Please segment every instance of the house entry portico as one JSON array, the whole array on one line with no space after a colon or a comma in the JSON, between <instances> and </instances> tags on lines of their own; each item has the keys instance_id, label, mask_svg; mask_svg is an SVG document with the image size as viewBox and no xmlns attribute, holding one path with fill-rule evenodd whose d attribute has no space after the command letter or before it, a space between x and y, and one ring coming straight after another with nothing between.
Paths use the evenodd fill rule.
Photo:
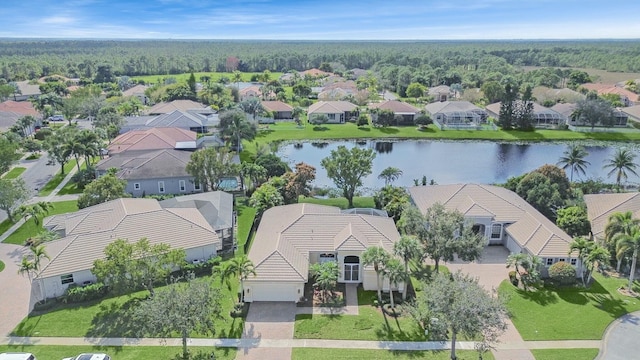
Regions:
<instances>
[{"instance_id":1,"label":"house entry portico","mask_svg":"<svg viewBox=\"0 0 640 360\"><path fill-rule=\"evenodd\" d=\"M344 259L344 264L343 268L344 272L344 283L360 283L360 265L358 256L346 256Z\"/></svg>"}]
</instances>

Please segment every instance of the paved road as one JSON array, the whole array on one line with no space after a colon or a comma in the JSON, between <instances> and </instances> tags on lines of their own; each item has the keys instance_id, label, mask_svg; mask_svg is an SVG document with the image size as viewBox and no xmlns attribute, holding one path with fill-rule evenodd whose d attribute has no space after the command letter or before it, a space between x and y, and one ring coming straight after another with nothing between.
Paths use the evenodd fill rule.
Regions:
<instances>
[{"instance_id":1,"label":"paved road","mask_svg":"<svg viewBox=\"0 0 640 360\"><path fill-rule=\"evenodd\" d=\"M599 360L624 360L638 357L640 353L640 322L640 311L627 314L614 321L606 330L601 350L597 358Z\"/></svg>"}]
</instances>

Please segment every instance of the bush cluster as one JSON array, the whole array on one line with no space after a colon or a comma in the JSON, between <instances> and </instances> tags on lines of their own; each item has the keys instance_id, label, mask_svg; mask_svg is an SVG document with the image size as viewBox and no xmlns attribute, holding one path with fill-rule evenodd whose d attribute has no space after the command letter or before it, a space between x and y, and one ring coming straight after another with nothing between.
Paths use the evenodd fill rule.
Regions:
<instances>
[{"instance_id":1,"label":"bush cluster","mask_svg":"<svg viewBox=\"0 0 640 360\"><path fill-rule=\"evenodd\" d=\"M516 271L510 271L508 275L509 277L510 282L515 286L517 287L519 284L519 278L518 280Z\"/></svg>"},{"instance_id":2,"label":"bush cluster","mask_svg":"<svg viewBox=\"0 0 640 360\"><path fill-rule=\"evenodd\" d=\"M549 277L553 280L561 285L570 285L576 282L576 271L573 266L566 262L557 262L549 267Z\"/></svg>"},{"instance_id":3,"label":"bush cluster","mask_svg":"<svg viewBox=\"0 0 640 360\"><path fill-rule=\"evenodd\" d=\"M63 303L75 303L99 299L103 297L107 294L108 290L106 286L102 283L97 283L84 286L80 286L73 284L68 287L65 294L63 298Z\"/></svg>"}]
</instances>

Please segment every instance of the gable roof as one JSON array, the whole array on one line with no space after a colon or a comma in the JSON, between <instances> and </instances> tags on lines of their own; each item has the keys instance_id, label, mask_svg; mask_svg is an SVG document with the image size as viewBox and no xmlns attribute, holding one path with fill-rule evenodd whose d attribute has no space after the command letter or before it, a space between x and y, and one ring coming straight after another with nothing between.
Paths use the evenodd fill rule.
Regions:
<instances>
[{"instance_id":1,"label":"gable roof","mask_svg":"<svg viewBox=\"0 0 640 360\"><path fill-rule=\"evenodd\" d=\"M584 195L584 199L587 206L587 212L588 218L591 224L591 230L594 237L599 238L604 238L604 231L610 216L615 213L622 212L631 211L635 218L640 218L640 193L636 192L632 193L593 194Z\"/></svg>"},{"instance_id":2,"label":"gable roof","mask_svg":"<svg viewBox=\"0 0 640 360\"><path fill-rule=\"evenodd\" d=\"M484 110L478 107L472 103L467 101L446 101L442 102L437 102L431 103L425 106L425 108L430 114L445 113L473 111L474 112L483 112Z\"/></svg>"},{"instance_id":3,"label":"gable roof","mask_svg":"<svg viewBox=\"0 0 640 360\"><path fill-rule=\"evenodd\" d=\"M620 108L619 110L632 117L636 119L640 119L640 105L634 105L636 106L626 107Z\"/></svg>"},{"instance_id":4,"label":"gable roof","mask_svg":"<svg viewBox=\"0 0 640 360\"><path fill-rule=\"evenodd\" d=\"M306 75L308 75L312 77L320 77L334 75L331 73L320 70L316 68L311 68L313 69L310 69L300 72L300 74L303 78Z\"/></svg>"},{"instance_id":5,"label":"gable roof","mask_svg":"<svg viewBox=\"0 0 640 360\"><path fill-rule=\"evenodd\" d=\"M135 96L140 94L144 94L146 90L148 87L144 85L138 84L128 89L123 92L123 96Z\"/></svg>"},{"instance_id":6,"label":"gable roof","mask_svg":"<svg viewBox=\"0 0 640 360\"><path fill-rule=\"evenodd\" d=\"M356 110L357 106L347 101L319 101L309 106L308 110L308 114L316 113L329 114L342 113L351 111Z\"/></svg>"},{"instance_id":7,"label":"gable roof","mask_svg":"<svg viewBox=\"0 0 640 360\"><path fill-rule=\"evenodd\" d=\"M144 130L133 130L120 135L112 141L108 148L110 154L116 154L124 151L143 150L174 149L178 147L179 143L194 142L194 149L197 136L196 132L174 127L156 127Z\"/></svg>"},{"instance_id":8,"label":"gable roof","mask_svg":"<svg viewBox=\"0 0 640 360\"><path fill-rule=\"evenodd\" d=\"M22 96L31 96L40 95L41 93L39 86L39 84L30 84L29 81L18 81L20 82L16 82L16 84Z\"/></svg>"},{"instance_id":9,"label":"gable roof","mask_svg":"<svg viewBox=\"0 0 640 360\"><path fill-rule=\"evenodd\" d=\"M192 152L170 149L162 149L164 150L140 151L127 151L119 153L102 160L96 165L96 169L102 171L106 171L111 168L119 169L116 175L119 179L129 180L154 179L177 177L192 177L186 170L186 166L190 159Z\"/></svg>"},{"instance_id":10,"label":"gable roof","mask_svg":"<svg viewBox=\"0 0 640 360\"><path fill-rule=\"evenodd\" d=\"M117 239L124 239L130 242L134 242L146 237L152 245L163 243L177 249L188 249L211 245L220 248L221 241L216 233L197 209L163 209L155 199L142 199L129 198L114 200L80 210L76 212L48 217L43 220L43 226L54 231L62 231L65 237L50 242L45 245L51 260L46 260L37 278L46 278L91 269L95 260L104 258L104 248Z\"/></svg>"},{"instance_id":11,"label":"gable roof","mask_svg":"<svg viewBox=\"0 0 640 360\"><path fill-rule=\"evenodd\" d=\"M428 89L428 95L432 95L448 94L452 93L450 87L446 85L440 85Z\"/></svg>"},{"instance_id":12,"label":"gable roof","mask_svg":"<svg viewBox=\"0 0 640 360\"><path fill-rule=\"evenodd\" d=\"M10 112L22 115L23 116L30 115L39 118L41 117L40 113L34 108L33 104L29 101L23 101L19 102L11 100L8 100L0 103L0 111L5 112Z\"/></svg>"},{"instance_id":13,"label":"gable roof","mask_svg":"<svg viewBox=\"0 0 640 360\"><path fill-rule=\"evenodd\" d=\"M533 113L537 115L538 114L548 114L552 116L555 115L559 115L559 113L549 108L543 106L537 103L533 102ZM486 105L486 111L490 112L498 116L500 112L501 102L491 103L493 104ZM521 100L516 100L516 103L520 104Z\"/></svg>"},{"instance_id":14,"label":"gable roof","mask_svg":"<svg viewBox=\"0 0 640 360\"><path fill-rule=\"evenodd\" d=\"M372 103L367 106L371 109L378 109L389 110L396 114L415 114L419 112L419 110L413 106L407 103L396 100L387 100L382 102L376 103Z\"/></svg>"},{"instance_id":15,"label":"gable roof","mask_svg":"<svg viewBox=\"0 0 640 360\"><path fill-rule=\"evenodd\" d=\"M596 92L601 95L604 94L614 94L623 96L634 102L639 101L639 95L633 92L622 87L615 86L614 84L590 83L586 83L579 86L589 90L597 91Z\"/></svg>"},{"instance_id":16,"label":"gable roof","mask_svg":"<svg viewBox=\"0 0 640 360\"><path fill-rule=\"evenodd\" d=\"M242 88L239 90L239 94L241 95L245 95L248 93L256 93L259 97L261 94L261 85L257 85L253 84L252 85Z\"/></svg>"},{"instance_id":17,"label":"gable roof","mask_svg":"<svg viewBox=\"0 0 640 360\"><path fill-rule=\"evenodd\" d=\"M393 245L400 237L392 218L372 215L342 213L338 207L309 204L292 204L270 208L264 212L251 249L248 255L255 265L257 276L250 281L308 281L309 252L326 252L340 250L354 250L361 251L371 246L380 246L391 252Z\"/></svg>"},{"instance_id":18,"label":"gable roof","mask_svg":"<svg viewBox=\"0 0 640 360\"><path fill-rule=\"evenodd\" d=\"M169 113L159 115L156 117L148 120L145 125L149 127L169 127L192 128L197 128L209 126L207 118L201 115L187 111L175 110Z\"/></svg>"},{"instance_id":19,"label":"gable roof","mask_svg":"<svg viewBox=\"0 0 640 360\"><path fill-rule=\"evenodd\" d=\"M566 257L572 241L571 237L515 193L505 188L489 185L467 184L423 186L409 188L410 195L414 203L423 213L434 204L439 203L449 210L456 210L468 217L489 217L496 222L510 224L505 228L507 233L521 246L534 255L542 257Z\"/></svg>"},{"instance_id":20,"label":"gable roof","mask_svg":"<svg viewBox=\"0 0 640 360\"><path fill-rule=\"evenodd\" d=\"M281 101L261 101L262 106L268 111L284 112L288 112L293 111L293 107Z\"/></svg>"},{"instance_id":21,"label":"gable roof","mask_svg":"<svg viewBox=\"0 0 640 360\"><path fill-rule=\"evenodd\" d=\"M164 208L196 208L203 216L214 230L227 229L234 227L233 210L233 195L229 193L221 191L212 191L210 192L200 193L180 196L160 201L160 205Z\"/></svg>"},{"instance_id":22,"label":"gable roof","mask_svg":"<svg viewBox=\"0 0 640 360\"><path fill-rule=\"evenodd\" d=\"M577 106L575 103L555 103L557 104L553 105L550 109L559 113L568 118L572 115Z\"/></svg>"},{"instance_id":23,"label":"gable roof","mask_svg":"<svg viewBox=\"0 0 640 360\"><path fill-rule=\"evenodd\" d=\"M207 106L201 103L190 100L175 100L170 102L165 102L159 103L150 108L147 112L148 114L153 115L165 114L170 113L176 110L180 110L185 111L193 109L207 109Z\"/></svg>"}]
</instances>

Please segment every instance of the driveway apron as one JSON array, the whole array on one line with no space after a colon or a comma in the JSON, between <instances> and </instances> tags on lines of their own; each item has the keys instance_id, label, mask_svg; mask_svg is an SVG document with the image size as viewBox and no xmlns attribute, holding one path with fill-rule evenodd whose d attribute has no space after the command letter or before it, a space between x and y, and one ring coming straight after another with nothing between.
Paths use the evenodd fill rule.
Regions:
<instances>
[{"instance_id":1,"label":"driveway apron","mask_svg":"<svg viewBox=\"0 0 640 360\"><path fill-rule=\"evenodd\" d=\"M295 316L297 311L296 303L276 302L253 302L250 306L241 339L252 340L251 343L257 344L259 340L267 339L272 340L293 340ZM290 359L292 354L291 347L283 347L259 348L250 346L248 347L239 347L236 360Z\"/></svg>"},{"instance_id":2,"label":"driveway apron","mask_svg":"<svg viewBox=\"0 0 640 360\"><path fill-rule=\"evenodd\" d=\"M31 295L31 288L29 280L27 276L23 276L18 274L19 265L23 256L28 254L28 248L18 245L0 243L0 259L5 265L5 269L0 274L0 336L6 336L28 315L30 307Z\"/></svg>"}]
</instances>

